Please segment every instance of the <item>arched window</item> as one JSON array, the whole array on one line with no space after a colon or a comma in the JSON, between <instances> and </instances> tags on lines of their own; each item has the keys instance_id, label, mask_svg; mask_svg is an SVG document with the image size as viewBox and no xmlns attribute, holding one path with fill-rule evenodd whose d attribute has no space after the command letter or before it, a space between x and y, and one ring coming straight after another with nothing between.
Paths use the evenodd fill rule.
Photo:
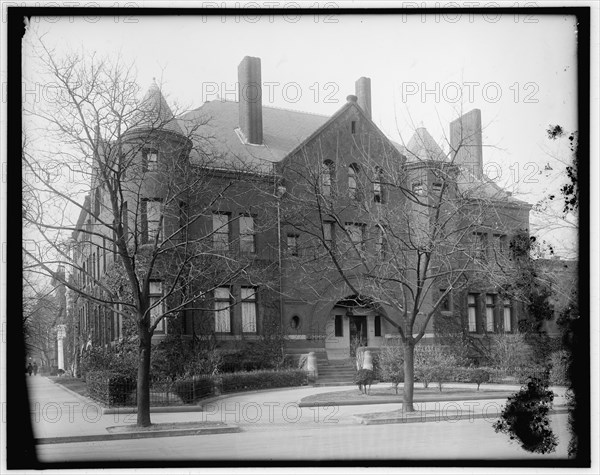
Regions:
<instances>
[{"instance_id":1,"label":"arched window","mask_svg":"<svg viewBox=\"0 0 600 475\"><path fill-rule=\"evenodd\" d=\"M334 164L331 160L327 160L323 162L321 172L321 193L325 196L331 196L332 192L332 183L334 179Z\"/></svg>"},{"instance_id":2,"label":"arched window","mask_svg":"<svg viewBox=\"0 0 600 475\"><path fill-rule=\"evenodd\" d=\"M348 168L348 194L351 198L356 199L358 198L358 178L359 168L357 164L353 163Z\"/></svg>"}]
</instances>

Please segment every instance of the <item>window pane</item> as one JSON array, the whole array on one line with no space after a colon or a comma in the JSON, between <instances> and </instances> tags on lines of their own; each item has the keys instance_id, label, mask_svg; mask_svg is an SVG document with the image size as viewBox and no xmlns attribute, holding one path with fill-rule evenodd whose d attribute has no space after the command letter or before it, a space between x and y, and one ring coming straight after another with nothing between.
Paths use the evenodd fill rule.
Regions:
<instances>
[{"instance_id":1,"label":"window pane","mask_svg":"<svg viewBox=\"0 0 600 475\"><path fill-rule=\"evenodd\" d=\"M508 332L512 331L512 311L509 300L505 300L504 302L503 317L504 331Z\"/></svg>"},{"instance_id":2,"label":"window pane","mask_svg":"<svg viewBox=\"0 0 600 475\"><path fill-rule=\"evenodd\" d=\"M256 316L257 312L256 307L256 289L252 288L242 287L241 292L241 296L243 300L242 305L242 328L243 332L256 332Z\"/></svg>"},{"instance_id":3,"label":"window pane","mask_svg":"<svg viewBox=\"0 0 600 475\"><path fill-rule=\"evenodd\" d=\"M221 287L223 288L219 288L215 289L215 299L224 299L229 300L230 298L230 293L229 288L225 287Z\"/></svg>"},{"instance_id":4,"label":"window pane","mask_svg":"<svg viewBox=\"0 0 600 475\"><path fill-rule=\"evenodd\" d=\"M230 332L230 303L227 301L215 301L215 332Z\"/></svg>"},{"instance_id":5,"label":"window pane","mask_svg":"<svg viewBox=\"0 0 600 475\"><path fill-rule=\"evenodd\" d=\"M229 250L229 217L227 214L213 213L213 240L214 248L218 250Z\"/></svg>"},{"instance_id":6,"label":"window pane","mask_svg":"<svg viewBox=\"0 0 600 475\"><path fill-rule=\"evenodd\" d=\"M255 252L254 233L254 218L250 216L240 216L240 250L243 252Z\"/></svg>"},{"instance_id":7,"label":"window pane","mask_svg":"<svg viewBox=\"0 0 600 475\"><path fill-rule=\"evenodd\" d=\"M474 307L469 307L468 310L468 328L469 332L476 332L476 308Z\"/></svg>"},{"instance_id":8,"label":"window pane","mask_svg":"<svg viewBox=\"0 0 600 475\"><path fill-rule=\"evenodd\" d=\"M332 239L332 228L333 224L331 223L326 222L323 226L324 235L325 241L331 241Z\"/></svg>"},{"instance_id":9,"label":"window pane","mask_svg":"<svg viewBox=\"0 0 600 475\"><path fill-rule=\"evenodd\" d=\"M160 281L151 281L149 284L149 288L150 294L155 294L162 295L162 282Z\"/></svg>"}]
</instances>

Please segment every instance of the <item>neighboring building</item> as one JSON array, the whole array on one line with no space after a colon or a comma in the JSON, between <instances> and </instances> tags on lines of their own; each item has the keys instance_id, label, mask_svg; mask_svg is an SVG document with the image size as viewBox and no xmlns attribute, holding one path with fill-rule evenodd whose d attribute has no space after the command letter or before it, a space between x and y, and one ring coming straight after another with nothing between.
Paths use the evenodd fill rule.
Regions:
<instances>
[{"instance_id":1,"label":"neighboring building","mask_svg":"<svg viewBox=\"0 0 600 475\"><path fill-rule=\"evenodd\" d=\"M315 278L319 298L306 284L308 269L299 266L299 255L315 244L283 217L286 211L285 195L311 191L297 176L298 167L307 165L319 179L320 193L331 195L336 188L345 199L367 200L375 207L405 200L374 178L367 189L361 182L367 170L377 170L390 164L402 172L404 186L418 196L440 189L434 170L447 168L456 178L449 193L473 193L466 208L483 199L494 204L487 213L474 216L481 231L467 237L475 241L482 258L489 252L507 253L512 237L520 232L528 233L531 206L499 188L483 174L483 161L480 110L471 111L450 124L450 146L457 154L451 167L447 155L424 128L417 129L406 147L393 142L372 122L370 80L363 77L356 82L356 92L332 117L262 106L260 59L246 57L238 67L240 102L211 101L185 115L166 130L149 134L142 124L124 133L122 143L133 150L145 173L143 182L131 175L132 188L144 191L127 199L127 214L137 210L129 222L132 234L138 233L142 244L151 241L157 228L156 216L164 214L164 236L169 236L170 223L207 205L211 188L182 200L167 214L159 176L162 161L180 160L199 170L210 169L215 187L244 172L244 181L236 181L236 200L225 196L209 205L202 217L186 227L186 235L178 235L179 243L196 236L209 236L214 249L262 268L270 285L259 287L243 275L216 287L202 309L189 307L181 310L155 331L155 340L168 333L210 334L223 345L232 340L253 340L273 322L289 335L288 348L292 352L326 351L330 358L346 358L353 339L359 338L362 345L377 346L399 335L383 316L394 317L393 310L369 305L368 291L354 296L333 272ZM450 294L427 329L426 340L433 341L436 323L451 318L473 335L515 331L523 309L498 293L498 284L479 280L459 295ZM106 237L86 234L96 225L92 216L101 216L104 207L101 181L95 172L91 189L73 236L73 259L82 270L73 276L80 287L92 290L101 299L104 291L93 283L110 269L117 251L108 244ZM120 314L80 298L77 307L81 347L108 344L122 337L124 322ZM381 255L384 237L367 239L361 215L345 214L346 231L375 255ZM168 119L173 116L157 85L152 86L144 102L157 117ZM208 160L186 136L194 128L208 136L219 160ZM164 294L167 282L157 281L150 286L157 299ZM427 306L444 289L429 292ZM323 239L334 241L334 231Z\"/></svg>"}]
</instances>

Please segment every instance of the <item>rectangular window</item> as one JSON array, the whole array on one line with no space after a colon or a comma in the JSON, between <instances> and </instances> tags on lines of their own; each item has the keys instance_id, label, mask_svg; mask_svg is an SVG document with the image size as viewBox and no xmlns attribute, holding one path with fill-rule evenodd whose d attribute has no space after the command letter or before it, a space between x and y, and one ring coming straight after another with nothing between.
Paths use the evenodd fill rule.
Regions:
<instances>
[{"instance_id":1,"label":"rectangular window","mask_svg":"<svg viewBox=\"0 0 600 475\"><path fill-rule=\"evenodd\" d=\"M488 237L486 233L478 232L473 232L474 240L474 257L478 259L484 259L487 257L488 241Z\"/></svg>"},{"instance_id":2,"label":"rectangular window","mask_svg":"<svg viewBox=\"0 0 600 475\"><path fill-rule=\"evenodd\" d=\"M507 251L507 235L495 234L493 235L494 241L494 248L496 252L500 255L505 255Z\"/></svg>"},{"instance_id":3,"label":"rectangular window","mask_svg":"<svg viewBox=\"0 0 600 475\"><path fill-rule=\"evenodd\" d=\"M257 308L256 289L252 287L241 287L242 309L242 331L245 333L256 333L257 329Z\"/></svg>"},{"instance_id":4,"label":"rectangular window","mask_svg":"<svg viewBox=\"0 0 600 475\"><path fill-rule=\"evenodd\" d=\"M383 202L382 195L382 186L380 182L374 182L373 185L373 198L375 203L381 203Z\"/></svg>"},{"instance_id":5,"label":"rectangular window","mask_svg":"<svg viewBox=\"0 0 600 475\"><path fill-rule=\"evenodd\" d=\"M335 336L338 337L342 337L343 335L343 317L340 315L336 315L335 318Z\"/></svg>"},{"instance_id":6,"label":"rectangular window","mask_svg":"<svg viewBox=\"0 0 600 475\"><path fill-rule=\"evenodd\" d=\"M288 255L294 256L298 256L299 255L299 251L298 244L299 236L296 234L288 234L287 237L287 249Z\"/></svg>"},{"instance_id":7,"label":"rectangular window","mask_svg":"<svg viewBox=\"0 0 600 475\"><path fill-rule=\"evenodd\" d=\"M346 223L345 226L346 231L351 243L352 243L354 248L358 250L362 250L364 245L364 225L360 224L352 223Z\"/></svg>"},{"instance_id":8,"label":"rectangular window","mask_svg":"<svg viewBox=\"0 0 600 475\"><path fill-rule=\"evenodd\" d=\"M215 325L215 332L227 333L231 333L231 309L232 299L229 288L225 287L215 289L214 294Z\"/></svg>"},{"instance_id":9,"label":"rectangular window","mask_svg":"<svg viewBox=\"0 0 600 475\"><path fill-rule=\"evenodd\" d=\"M160 301L163 296L163 289L161 281L152 281L149 283L150 311L150 321L152 326L155 323L157 319L163 315L164 311L164 301ZM165 319L162 319L155 329L155 333L165 333Z\"/></svg>"},{"instance_id":10,"label":"rectangular window","mask_svg":"<svg viewBox=\"0 0 600 475\"><path fill-rule=\"evenodd\" d=\"M374 317L374 336L378 337L381 336L381 317L378 315Z\"/></svg>"},{"instance_id":11,"label":"rectangular window","mask_svg":"<svg viewBox=\"0 0 600 475\"><path fill-rule=\"evenodd\" d=\"M356 121L351 121L351 134L355 134L356 132Z\"/></svg>"},{"instance_id":12,"label":"rectangular window","mask_svg":"<svg viewBox=\"0 0 600 475\"><path fill-rule=\"evenodd\" d=\"M503 327L505 332L511 332L512 330L512 312L511 301L507 299L506 298L503 302Z\"/></svg>"},{"instance_id":13,"label":"rectangular window","mask_svg":"<svg viewBox=\"0 0 600 475\"><path fill-rule=\"evenodd\" d=\"M157 169L158 163L158 150L153 148L147 148L143 150L144 169L148 171L153 171Z\"/></svg>"},{"instance_id":14,"label":"rectangular window","mask_svg":"<svg viewBox=\"0 0 600 475\"><path fill-rule=\"evenodd\" d=\"M383 259L386 257L387 249L387 243L385 230L382 226L378 225L375 228L375 254L377 258Z\"/></svg>"},{"instance_id":15,"label":"rectangular window","mask_svg":"<svg viewBox=\"0 0 600 475\"><path fill-rule=\"evenodd\" d=\"M468 294L468 332L477 332L477 301L476 294Z\"/></svg>"},{"instance_id":16,"label":"rectangular window","mask_svg":"<svg viewBox=\"0 0 600 475\"><path fill-rule=\"evenodd\" d=\"M441 192L442 188L442 183L436 182L432 184L432 191L439 194Z\"/></svg>"},{"instance_id":17,"label":"rectangular window","mask_svg":"<svg viewBox=\"0 0 600 475\"><path fill-rule=\"evenodd\" d=\"M253 253L255 252L255 228L254 218L251 216L246 216L242 215L239 219L240 229L240 252Z\"/></svg>"},{"instance_id":18,"label":"rectangular window","mask_svg":"<svg viewBox=\"0 0 600 475\"><path fill-rule=\"evenodd\" d=\"M493 294L492 294L486 294L486 332L494 332L495 327L494 322L495 297Z\"/></svg>"},{"instance_id":19,"label":"rectangular window","mask_svg":"<svg viewBox=\"0 0 600 475\"><path fill-rule=\"evenodd\" d=\"M145 215L145 220L146 242L150 243L154 242L158 234L162 217L162 200L159 198L154 198L152 199L144 199L142 202L142 214Z\"/></svg>"},{"instance_id":20,"label":"rectangular window","mask_svg":"<svg viewBox=\"0 0 600 475\"><path fill-rule=\"evenodd\" d=\"M227 213L213 213L212 219L213 223L213 245L215 250L230 250L230 215Z\"/></svg>"},{"instance_id":21,"label":"rectangular window","mask_svg":"<svg viewBox=\"0 0 600 475\"><path fill-rule=\"evenodd\" d=\"M334 223L332 222L324 222L323 225L323 229L325 244L326 244L328 248L332 249L333 248L335 243L334 240Z\"/></svg>"}]
</instances>

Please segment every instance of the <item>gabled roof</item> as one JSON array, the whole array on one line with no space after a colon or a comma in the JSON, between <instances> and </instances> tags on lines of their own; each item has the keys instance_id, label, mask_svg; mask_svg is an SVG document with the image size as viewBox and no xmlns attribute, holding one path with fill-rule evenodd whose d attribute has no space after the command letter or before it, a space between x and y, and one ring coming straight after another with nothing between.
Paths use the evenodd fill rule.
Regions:
<instances>
[{"instance_id":1,"label":"gabled roof","mask_svg":"<svg viewBox=\"0 0 600 475\"><path fill-rule=\"evenodd\" d=\"M456 179L459 192L466 198L481 199L483 200L488 199L496 201L503 201L513 205L531 207L532 205L524 201L513 197L511 192L505 190L498 185L484 174L480 177L475 176L467 167L458 166L460 172Z\"/></svg>"},{"instance_id":2,"label":"gabled roof","mask_svg":"<svg viewBox=\"0 0 600 475\"><path fill-rule=\"evenodd\" d=\"M225 168L243 164L255 167L261 171L267 172L272 170L272 164L280 161L331 118L321 115L267 106L263 106L262 110L263 118L263 145L246 144L238 133L239 127L239 107L238 102L215 100L206 103L199 108L186 114L180 119L179 124L184 131L189 131L206 121L205 125L200 125L197 135L211 138L211 143L217 153L222 154L222 166ZM192 150L190 157L192 163L200 161L197 150Z\"/></svg>"},{"instance_id":3,"label":"gabled roof","mask_svg":"<svg viewBox=\"0 0 600 475\"><path fill-rule=\"evenodd\" d=\"M158 85L153 81L146 94L140 104L139 109L134 115L133 120L133 124L129 131L144 129L154 129L165 130L179 134L183 133L176 120Z\"/></svg>"}]
</instances>

